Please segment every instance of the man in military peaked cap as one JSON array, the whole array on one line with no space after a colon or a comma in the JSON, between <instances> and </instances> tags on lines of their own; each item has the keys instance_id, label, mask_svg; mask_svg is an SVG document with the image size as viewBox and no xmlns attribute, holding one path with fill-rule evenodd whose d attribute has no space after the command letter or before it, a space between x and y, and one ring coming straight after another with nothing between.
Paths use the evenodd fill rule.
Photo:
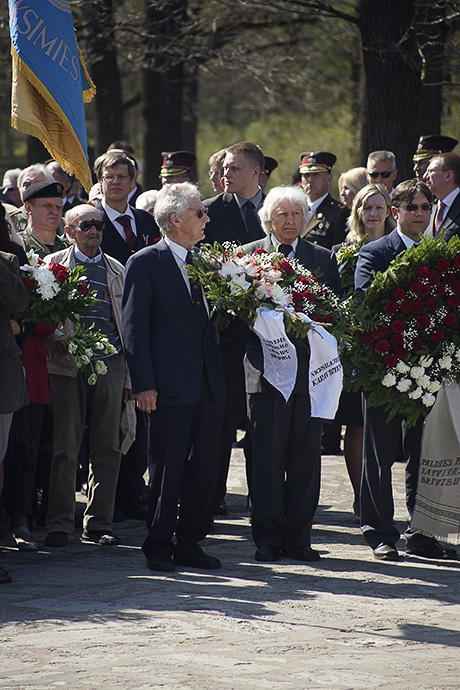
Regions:
<instances>
[{"instance_id":1,"label":"man in military peaked cap","mask_svg":"<svg viewBox=\"0 0 460 690\"><path fill-rule=\"evenodd\" d=\"M413 168L415 176L421 181L433 157L437 156L441 154L451 152L457 144L458 140L448 136L442 135L422 135L419 140L416 152L413 156L413 160L414 164Z\"/></svg>"},{"instance_id":2,"label":"man in military peaked cap","mask_svg":"<svg viewBox=\"0 0 460 690\"><path fill-rule=\"evenodd\" d=\"M312 215L302 235L306 239L321 246L331 249L333 245L343 242L346 233L345 229L349 213L349 209L332 197L329 191L332 179L332 168L337 159L333 153L322 151L317 152L301 153L299 171L301 175L301 185L307 195Z\"/></svg>"},{"instance_id":3,"label":"man in military peaked cap","mask_svg":"<svg viewBox=\"0 0 460 690\"><path fill-rule=\"evenodd\" d=\"M191 151L176 151L174 152L162 152L163 161L160 173L160 177L162 185L167 184L186 182L192 182L192 177L191 172L197 157Z\"/></svg>"}]
</instances>

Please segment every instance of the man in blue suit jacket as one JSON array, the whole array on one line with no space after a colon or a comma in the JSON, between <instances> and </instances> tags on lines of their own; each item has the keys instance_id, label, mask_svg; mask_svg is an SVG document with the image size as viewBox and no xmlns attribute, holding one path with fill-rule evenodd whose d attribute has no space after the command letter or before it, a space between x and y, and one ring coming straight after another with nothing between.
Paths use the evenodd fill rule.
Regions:
<instances>
[{"instance_id":1,"label":"man in blue suit jacket","mask_svg":"<svg viewBox=\"0 0 460 690\"><path fill-rule=\"evenodd\" d=\"M153 570L172 571L176 564L208 569L221 567L219 560L204 553L198 543L205 537L212 523L214 494L217 480L220 433L226 393L220 353L201 288L189 280L186 267L192 247L204 237L204 229L208 219L196 187L189 182L165 185L158 195L155 210L155 218L164 236L158 244L144 249L132 256L127 265L123 298L122 316L127 358L138 409L150 414L149 496L148 535L143 545L148 567Z\"/></svg>"},{"instance_id":2,"label":"man in blue suit jacket","mask_svg":"<svg viewBox=\"0 0 460 690\"><path fill-rule=\"evenodd\" d=\"M421 439L423 420L410 429L403 429L403 419L401 415L394 416L390 422L386 421L387 414L383 407L365 406L363 472L361 488L361 529L365 539L372 549L376 559L393 561L400 560L396 545L400 535L393 521L394 511L391 478L391 468L402 440L406 460L406 505L410 516L414 508L420 457ZM397 224L396 228L387 236L363 246L360 251L355 274L355 289L365 291L372 283L375 273L385 271L397 255L418 243L430 220L432 197L430 190L424 182L414 179L405 181L396 187L392 197L392 212ZM444 552L440 544L434 539L413 531L409 528L406 532L406 552L429 558L443 558Z\"/></svg>"}]
</instances>

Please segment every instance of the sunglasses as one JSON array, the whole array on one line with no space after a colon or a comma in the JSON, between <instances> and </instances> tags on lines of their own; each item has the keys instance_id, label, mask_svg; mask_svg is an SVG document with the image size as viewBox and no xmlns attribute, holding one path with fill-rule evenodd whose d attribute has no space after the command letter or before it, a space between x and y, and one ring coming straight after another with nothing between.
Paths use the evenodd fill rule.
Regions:
<instances>
[{"instance_id":1,"label":"sunglasses","mask_svg":"<svg viewBox=\"0 0 460 690\"><path fill-rule=\"evenodd\" d=\"M366 171L368 176L372 179L376 179L380 177L384 179L386 179L395 172L394 170L392 171L376 172L372 172Z\"/></svg>"},{"instance_id":2,"label":"sunglasses","mask_svg":"<svg viewBox=\"0 0 460 690\"><path fill-rule=\"evenodd\" d=\"M420 209L423 212L430 212L432 209L432 204L426 203L420 205L411 203L409 203L404 206L399 207L402 208L409 212L414 213Z\"/></svg>"},{"instance_id":3,"label":"sunglasses","mask_svg":"<svg viewBox=\"0 0 460 690\"><path fill-rule=\"evenodd\" d=\"M79 222L78 227L83 232L88 232L93 226L98 232L102 232L104 229L104 220L84 220Z\"/></svg>"},{"instance_id":4,"label":"sunglasses","mask_svg":"<svg viewBox=\"0 0 460 690\"><path fill-rule=\"evenodd\" d=\"M204 208L196 209L189 209L196 211L196 216L197 214L198 219L200 219L205 215L207 215L208 208L206 207L202 207Z\"/></svg>"}]
</instances>

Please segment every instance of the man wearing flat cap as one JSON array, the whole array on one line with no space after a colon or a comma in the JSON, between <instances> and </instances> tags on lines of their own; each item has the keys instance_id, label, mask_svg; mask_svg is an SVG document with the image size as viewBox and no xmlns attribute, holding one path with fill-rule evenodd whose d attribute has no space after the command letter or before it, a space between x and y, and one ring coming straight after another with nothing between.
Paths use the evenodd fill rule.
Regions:
<instances>
[{"instance_id":1,"label":"man wearing flat cap","mask_svg":"<svg viewBox=\"0 0 460 690\"><path fill-rule=\"evenodd\" d=\"M20 235L27 251L31 249L43 259L47 255L66 248L69 244L68 240L56 234L62 218L63 200L63 185L57 182L37 182L28 187L23 194L24 208L28 218L28 224L26 228Z\"/></svg>"},{"instance_id":2,"label":"man wearing flat cap","mask_svg":"<svg viewBox=\"0 0 460 690\"><path fill-rule=\"evenodd\" d=\"M196 157L191 151L162 152L163 161L160 173L160 177L162 185L186 182L192 182L192 176L191 171L196 161Z\"/></svg>"},{"instance_id":3,"label":"man wearing flat cap","mask_svg":"<svg viewBox=\"0 0 460 690\"><path fill-rule=\"evenodd\" d=\"M332 179L332 168L337 159L335 155L328 152L320 151L318 152L302 153L300 157L301 162L299 168L301 176L301 185L307 195L312 216L302 232L302 237L329 250L335 245L344 241L346 233L345 229L349 213L349 209L332 197L329 191Z\"/></svg>"},{"instance_id":4,"label":"man wearing flat cap","mask_svg":"<svg viewBox=\"0 0 460 690\"><path fill-rule=\"evenodd\" d=\"M423 177L433 157L437 156L444 153L449 153L454 149L458 142L458 140L448 136L442 135L422 135L419 140L416 152L413 156L413 160L414 164L413 169L415 176L422 181Z\"/></svg>"}]
</instances>

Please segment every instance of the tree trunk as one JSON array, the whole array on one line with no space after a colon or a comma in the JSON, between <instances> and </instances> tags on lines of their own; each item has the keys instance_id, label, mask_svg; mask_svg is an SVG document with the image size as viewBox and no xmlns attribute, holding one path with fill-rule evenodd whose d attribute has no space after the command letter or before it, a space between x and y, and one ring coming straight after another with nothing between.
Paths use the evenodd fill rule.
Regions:
<instances>
[{"instance_id":1,"label":"tree trunk","mask_svg":"<svg viewBox=\"0 0 460 690\"><path fill-rule=\"evenodd\" d=\"M384 149L393 151L396 156L399 182L412 176L412 156L416 149L419 135L419 112L422 64L413 27L416 1L410 0L362 0L360 23L363 53L363 61L366 81L365 96L367 119L362 123L366 130L363 138L368 141L368 151Z\"/></svg>"}]
</instances>

